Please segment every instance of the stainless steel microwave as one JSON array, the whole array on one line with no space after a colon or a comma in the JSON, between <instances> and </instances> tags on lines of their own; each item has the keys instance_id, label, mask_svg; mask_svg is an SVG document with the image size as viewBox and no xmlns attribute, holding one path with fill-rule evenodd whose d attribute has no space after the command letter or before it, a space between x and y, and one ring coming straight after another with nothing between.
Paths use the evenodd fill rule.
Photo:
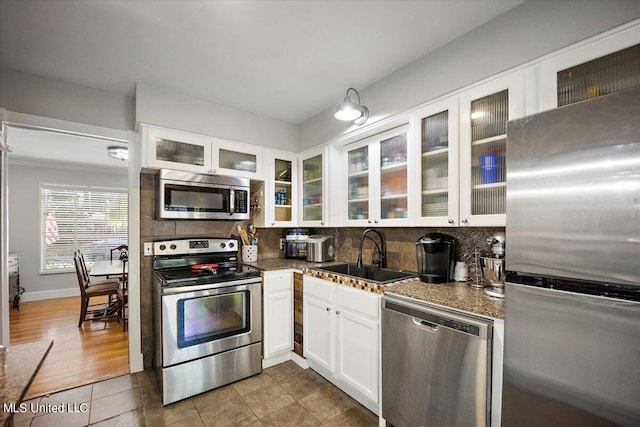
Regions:
<instances>
[{"instance_id":1,"label":"stainless steel microwave","mask_svg":"<svg viewBox=\"0 0 640 427\"><path fill-rule=\"evenodd\" d=\"M161 170L158 174L157 203L157 218L162 219L228 220L250 220L249 203L250 180L246 178L199 174L172 170Z\"/></svg>"}]
</instances>

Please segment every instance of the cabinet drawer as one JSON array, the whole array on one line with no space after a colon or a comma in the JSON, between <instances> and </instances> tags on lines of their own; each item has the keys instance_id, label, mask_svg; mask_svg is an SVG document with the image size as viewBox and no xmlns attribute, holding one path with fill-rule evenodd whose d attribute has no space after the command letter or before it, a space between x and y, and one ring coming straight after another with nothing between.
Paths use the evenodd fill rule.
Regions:
<instances>
[{"instance_id":1,"label":"cabinet drawer","mask_svg":"<svg viewBox=\"0 0 640 427\"><path fill-rule=\"evenodd\" d=\"M332 304L332 282L308 276L304 276L304 296L309 296L321 301L328 302L326 303Z\"/></svg>"},{"instance_id":2,"label":"cabinet drawer","mask_svg":"<svg viewBox=\"0 0 640 427\"><path fill-rule=\"evenodd\" d=\"M272 272L264 273L263 281L264 291L266 293L268 293L286 290L291 290L293 283L293 273L289 271L285 272Z\"/></svg>"},{"instance_id":3,"label":"cabinet drawer","mask_svg":"<svg viewBox=\"0 0 640 427\"><path fill-rule=\"evenodd\" d=\"M342 285L336 285L336 305L338 306L374 319L379 319L380 295L350 287ZM307 290L305 287L305 293Z\"/></svg>"}]
</instances>

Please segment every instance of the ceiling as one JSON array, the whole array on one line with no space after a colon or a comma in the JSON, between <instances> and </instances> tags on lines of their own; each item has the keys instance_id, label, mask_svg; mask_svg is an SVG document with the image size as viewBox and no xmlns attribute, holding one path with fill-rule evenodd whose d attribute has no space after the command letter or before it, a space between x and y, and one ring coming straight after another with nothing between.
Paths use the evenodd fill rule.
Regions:
<instances>
[{"instance_id":1,"label":"ceiling","mask_svg":"<svg viewBox=\"0 0 640 427\"><path fill-rule=\"evenodd\" d=\"M42 1L0 0L0 67L133 97L136 82L145 82L190 96L281 120L296 125L336 104L343 98L348 86L361 90L523 2L506 0L490 1L226 1Z\"/></svg>"},{"instance_id":2,"label":"ceiling","mask_svg":"<svg viewBox=\"0 0 640 427\"><path fill-rule=\"evenodd\" d=\"M82 168L94 171L98 168L125 174L127 173L128 161L117 160L108 156L107 147L127 147L126 143L93 138L85 136L16 127L10 126L7 132L8 142L11 148L8 159L11 164L30 162L44 162L49 167L69 168L70 165L82 165Z\"/></svg>"}]
</instances>

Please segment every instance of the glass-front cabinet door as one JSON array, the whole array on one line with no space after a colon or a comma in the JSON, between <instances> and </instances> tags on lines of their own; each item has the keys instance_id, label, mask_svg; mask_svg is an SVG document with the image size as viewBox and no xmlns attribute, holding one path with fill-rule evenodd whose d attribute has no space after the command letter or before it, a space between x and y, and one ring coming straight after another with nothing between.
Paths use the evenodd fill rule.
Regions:
<instances>
[{"instance_id":1,"label":"glass-front cabinet door","mask_svg":"<svg viewBox=\"0 0 640 427\"><path fill-rule=\"evenodd\" d=\"M310 226L324 226L326 221L325 188L325 164L326 158L324 146L318 150L312 150L301 155L300 168L302 177L301 196L302 200L301 207L301 225Z\"/></svg>"},{"instance_id":2,"label":"glass-front cabinet door","mask_svg":"<svg viewBox=\"0 0 640 427\"><path fill-rule=\"evenodd\" d=\"M210 173L211 167L211 139L204 136L162 128L150 127L142 127L144 146L146 149L146 165L153 168L163 168L181 170L202 173Z\"/></svg>"},{"instance_id":3,"label":"glass-front cabinet door","mask_svg":"<svg viewBox=\"0 0 640 427\"><path fill-rule=\"evenodd\" d=\"M251 180L252 213L251 218L254 225L258 227L293 227L297 226L298 213L297 209L298 203L298 168L297 157L294 153L265 149L263 151L265 159L265 168L267 177L264 181L260 180Z\"/></svg>"},{"instance_id":4,"label":"glass-front cabinet door","mask_svg":"<svg viewBox=\"0 0 640 427\"><path fill-rule=\"evenodd\" d=\"M515 73L464 93L460 97L461 148L460 169L461 180L460 187L460 224L464 226L506 226L506 127L508 120L522 117L524 113L524 102L523 93L524 81L521 73Z\"/></svg>"},{"instance_id":5,"label":"glass-front cabinet door","mask_svg":"<svg viewBox=\"0 0 640 427\"><path fill-rule=\"evenodd\" d=\"M536 94L539 98L539 111L545 111L554 108L631 88L640 85L640 26L633 25L626 28L618 28L598 36L593 40L551 55L538 65L538 84Z\"/></svg>"},{"instance_id":6,"label":"glass-front cabinet door","mask_svg":"<svg viewBox=\"0 0 640 427\"><path fill-rule=\"evenodd\" d=\"M213 150L213 162L214 168L213 173L218 173L227 175L248 177L251 178L260 178L262 174L262 152L258 148L241 143L213 138L214 145Z\"/></svg>"},{"instance_id":7,"label":"glass-front cabinet door","mask_svg":"<svg viewBox=\"0 0 640 427\"><path fill-rule=\"evenodd\" d=\"M408 125L391 130L345 146L343 152L346 160L347 180L347 205L346 220L349 225L356 226L364 226L383 223L386 225L407 224L409 215L408 178Z\"/></svg>"},{"instance_id":8,"label":"glass-front cabinet door","mask_svg":"<svg viewBox=\"0 0 640 427\"><path fill-rule=\"evenodd\" d=\"M378 186L380 193L377 197L376 202L379 206L379 217L381 221L388 222L395 220L402 222L408 222L408 132L405 126L400 132L392 131L391 135L383 135L383 139L379 142L379 182Z\"/></svg>"},{"instance_id":9,"label":"glass-front cabinet door","mask_svg":"<svg viewBox=\"0 0 640 427\"><path fill-rule=\"evenodd\" d=\"M413 223L428 226L458 226L458 120L458 97L428 105L414 113L414 130L418 143L414 145L420 160L415 180L420 184L420 194L413 217Z\"/></svg>"},{"instance_id":10,"label":"glass-front cabinet door","mask_svg":"<svg viewBox=\"0 0 640 427\"><path fill-rule=\"evenodd\" d=\"M283 153L279 153L270 158L273 188L271 196L273 201L271 219L271 226L293 226L296 224L297 216L293 201L297 200L297 186L292 184L296 181L297 176L296 172L297 168L295 155L288 155Z\"/></svg>"},{"instance_id":11,"label":"glass-front cabinet door","mask_svg":"<svg viewBox=\"0 0 640 427\"><path fill-rule=\"evenodd\" d=\"M561 70L557 72L557 103L558 107L578 102L640 86L640 43L632 46L586 62Z\"/></svg>"},{"instance_id":12,"label":"glass-front cabinet door","mask_svg":"<svg viewBox=\"0 0 640 427\"><path fill-rule=\"evenodd\" d=\"M354 221L360 220L365 221L370 219L369 198L369 145L364 146L347 151L348 173L348 221Z\"/></svg>"}]
</instances>

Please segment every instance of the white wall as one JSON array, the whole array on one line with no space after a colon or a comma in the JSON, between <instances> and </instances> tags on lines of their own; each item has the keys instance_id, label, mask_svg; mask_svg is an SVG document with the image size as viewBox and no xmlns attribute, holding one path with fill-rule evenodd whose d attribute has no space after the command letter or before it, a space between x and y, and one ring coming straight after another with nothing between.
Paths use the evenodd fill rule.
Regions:
<instances>
[{"instance_id":1,"label":"white wall","mask_svg":"<svg viewBox=\"0 0 640 427\"><path fill-rule=\"evenodd\" d=\"M404 111L430 100L479 81L640 17L640 1L528 1L415 62L393 73L361 91L362 103L370 109L371 115L368 124ZM299 150L303 151L354 130L354 126L345 125L334 118L335 104L300 125L300 141Z\"/></svg>"},{"instance_id":2,"label":"white wall","mask_svg":"<svg viewBox=\"0 0 640 427\"><path fill-rule=\"evenodd\" d=\"M138 83L136 87L136 121L140 123L153 124L170 128L246 143L294 152L298 152L298 126L267 117L246 112L230 107L187 96L145 83Z\"/></svg>"},{"instance_id":3,"label":"white wall","mask_svg":"<svg viewBox=\"0 0 640 427\"><path fill-rule=\"evenodd\" d=\"M119 188L127 188L128 184L127 170L114 171L97 169L59 168L44 164L15 164L9 155L8 179L9 191L9 252L20 252L20 285L26 289L23 301L67 296L71 293L79 295L78 283L75 273L40 275L39 270L40 213L39 190L40 183L49 183L73 185L84 185Z\"/></svg>"},{"instance_id":4,"label":"white wall","mask_svg":"<svg viewBox=\"0 0 640 427\"><path fill-rule=\"evenodd\" d=\"M64 120L115 129L130 130L134 128L135 120L135 102L132 96L126 96L86 87L43 78L3 68L0 71L0 105L8 111Z\"/></svg>"}]
</instances>

